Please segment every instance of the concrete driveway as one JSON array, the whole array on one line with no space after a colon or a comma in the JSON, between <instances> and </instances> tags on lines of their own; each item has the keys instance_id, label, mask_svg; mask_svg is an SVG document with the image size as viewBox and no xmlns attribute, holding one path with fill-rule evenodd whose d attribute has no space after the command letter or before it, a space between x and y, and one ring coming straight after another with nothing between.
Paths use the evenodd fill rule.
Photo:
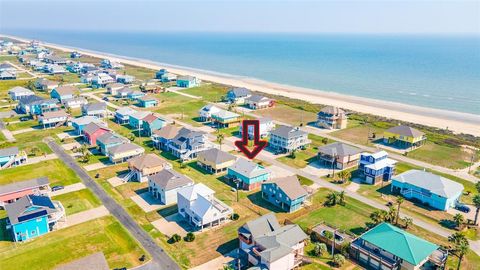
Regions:
<instances>
[{"instance_id":1,"label":"concrete driveway","mask_svg":"<svg viewBox=\"0 0 480 270\"><path fill-rule=\"evenodd\" d=\"M87 187L82 183L80 182L78 183L77 183L65 186L64 189L59 190L50 192L50 196L56 196L72 192L84 189Z\"/></svg>"},{"instance_id":2,"label":"concrete driveway","mask_svg":"<svg viewBox=\"0 0 480 270\"><path fill-rule=\"evenodd\" d=\"M152 221L152 225L162 233L170 238L173 234L177 234L183 237L187 234L187 232L183 227L179 225L182 222L184 222L181 216L178 213L164 218L161 218L153 222Z\"/></svg>"},{"instance_id":3,"label":"concrete driveway","mask_svg":"<svg viewBox=\"0 0 480 270\"><path fill-rule=\"evenodd\" d=\"M212 270L223 269L224 265L229 264L234 264L238 255L238 249L236 249L224 255L220 256L201 265L200 265L190 269L192 270Z\"/></svg>"},{"instance_id":4,"label":"concrete driveway","mask_svg":"<svg viewBox=\"0 0 480 270\"><path fill-rule=\"evenodd\" d=\"M159 200L154 198L151 194L150 192L145 192L138 195L135 195L130 198L145 212L149 212L157 210L163 207L165 207L165 205L161 204Z\"/></svg>"}]
</instances>

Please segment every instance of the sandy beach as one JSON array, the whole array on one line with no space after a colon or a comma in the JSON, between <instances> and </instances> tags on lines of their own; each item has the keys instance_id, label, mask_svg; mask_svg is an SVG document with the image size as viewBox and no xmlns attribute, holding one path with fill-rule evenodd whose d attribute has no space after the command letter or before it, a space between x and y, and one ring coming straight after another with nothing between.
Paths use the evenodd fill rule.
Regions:
<instances>
[{"instance_id":1,"label":"sandy beach","mask_svg":"<svg viewBox=\"0 0 480 270\"><path fill-rule=\"evenodd\" d=\"M205 81L210 81L233 86L250 88L251 90L303 100L319 104L331 105L341 107L349 110L381 116L385 117L439 128L443 129L447 128L457 133L465 133L480 136L480 115L449 111L378 100L345 95L329 92L275 83L249 78L224 74L177 66L169 64L160 63L147 60L115 55L77 48L48 43L41 43L45 46L64 51L70 51L75 50L85 55L99 58L103 58L129 65L138 66L157 70L161 68L167 68L170 72L181 75L193 75ZM31 40L12 36L4 35L0 35L23 42L28 42Z\"/></svg>"}]
</instances>

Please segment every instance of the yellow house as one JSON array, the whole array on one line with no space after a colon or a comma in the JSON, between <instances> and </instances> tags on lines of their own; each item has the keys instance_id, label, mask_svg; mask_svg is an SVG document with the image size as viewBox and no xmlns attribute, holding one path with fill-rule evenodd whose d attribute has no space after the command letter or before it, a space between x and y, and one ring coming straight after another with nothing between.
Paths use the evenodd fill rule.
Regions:
<instances>
[{"instance_id":1,"label":"yellow house","mask_svg":"<svg viewBox=\"0 0 480 270\"><path fill-rule=\"evenodd\" d=\"M138 156L144 153L145 152L144 148L132 143L125 143L127 144L116 145L118 146L111 147L107 150L107 154L111 162L116 164L117 163L125 162L131 158Z\"/></svg>"},{"instance_id":2,"label":"yellow house","mask_svg":"<svg viewBox=\"0 0 480 270\"><path fill-rule=\"evenodd\" d=\"M215 148L210 149L206 150L199 153L197 159L197 164L209 172L214 174L226 171L228 167L232 166L236 160L235 156L228 153Z\"/></svg>"},{"instance_id":3,"label":"yellow house","mask_svg":"<svg viewBox=\"0 0 480 270\"><path fill-rule=\"evenodd\" d=\"M396 126L389 129L385 131L383 136L383 140L385 144L391 144L396 146L400 148L414 148L422 146L426 141L427 137L424 133L414 128L403 125L399 125L401 126Z\"/></svg>"},{"instance_id":4,"label":"yellow house","mask_svg":"<svg viewBox=\"0 0 480 270\"><path fill-rule=\"evenodd\" d=\"M152 154L145 154L129 159L128 166L132 175L130 179L134 179L140 182L147 182L147 176L156 174L165 169L171 169L172 166L165 160L155 154L151 153Z\"/></svg>"}]
</instances>

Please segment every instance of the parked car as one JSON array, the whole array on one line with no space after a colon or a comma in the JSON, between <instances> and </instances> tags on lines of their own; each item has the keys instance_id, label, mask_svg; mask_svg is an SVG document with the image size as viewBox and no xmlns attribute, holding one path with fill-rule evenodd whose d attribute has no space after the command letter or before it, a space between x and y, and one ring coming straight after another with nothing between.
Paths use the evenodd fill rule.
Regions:
<instances>
[{"instance_id":1,"label":"parked car","mask_svg":"<svg viewBox=\"0 0 480 270\"><path fill-rule=\"evenodd\" d=\"M18 119L22 122L31 120L30 119L30 117L20 117L20 119Z\"/></svg>"},{"instance_id":2,"label":"parked car","mask_svg":"<svg viewBox=\"0 0 480 270\"><path fill-rule=\"evenodd\" d=\"M468 206L459 204L460 205L456 205L455 208L456 209L460 211L465 213L469 213L470 212L470 208Z\"/></svg>"},{"instance_id":3,"label":"parked car","mask_svg":"<svg viewBox=\"0 0 480 270\"><path fill-rule=\"evenodd\" d=\"M54 191L56 191L64 189L64 186L58 185L57 186L53 186L51 190Z\"/></svg>"},{"instance_id":4,"label":"parked car","mask_svg":"<svg viewBox=\"0 0 480 270\"><path fill-rule=\"evenodd\" d=\"M102 98L102 100L107 101L109 101L109 98L106 96Z\"/></svg>"}]
</instances>

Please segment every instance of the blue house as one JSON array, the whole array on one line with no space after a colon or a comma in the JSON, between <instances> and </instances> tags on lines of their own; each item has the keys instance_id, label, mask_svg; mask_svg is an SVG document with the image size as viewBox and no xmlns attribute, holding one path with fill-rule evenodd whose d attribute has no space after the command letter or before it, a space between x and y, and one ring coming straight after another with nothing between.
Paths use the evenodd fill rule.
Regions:
<instances>
[{"instance_id":1,"label":"blue house","mask_svg":"<svg viewBox=\"0 0 480 270\"><path fill-rule=\"evenodd\" d=\"M177 79L176 83L177 87L181 87L186 88L199 86L200 82L200 80L193 76L178 76Z\"/></svg>"},{"instance_id":2,"label":"blue house","mask_svg":"<svg viewBox=\"0 0 480 270\"><path fill-rule=\"evenodd\" d=\"M182 128L172 125L167 125L162 128L158 130L154 130L152 133L151 137L153 142L154 147L158 149L166 150L168 151L169 146L172 142L172 140L176 138L179 134L182 129Z\"/></svg>"},{"instance_id":3,"label":"blue house","mask_svg":"<svg viewBox=\"0 0 480 270\"><path fill-rule=\"evenodd\" d=\"M162 119L158 117L153 114L150 114L142 119L142 133L146 136L151 136L153 133L153 131L158 130L165 126L166 122Z\"/></svg>"},{"instance_id":4,"label":"blue house","mask_svg":"<svg viewBox=\"0 0 480 270\"><path fill-rule=\"evenodd\" d=\"M287 212L293 212L301 208L304 203L306 199L308 194L306 190L302 187L297 177L295 176L288 176L286 177L278 178L262 183L262 198L267 201L276 206Z\"/></svg>"},{"instance_id":5,"label":"blue house","mask_svg":"<svg viewBox=\"0 0 480 270\"><path fill-rule=\"evenodd\" d=\"M140 108L141 107L147 108L150 107L154 107L158 105L158 101L155 97L146 95L138 98Z\"/></svg>"},{"instance_id":6,"label":"blue house","mask_svg":"<svg viewBox=\"0 0 480 270\"><path fill-rule=\"evenodd\" d=\"M161 80L163 75L167 73L167 70L165 69L161 69L157 71L155 75L155 78Z\"/></svg>"},{"instance_id":7,"label":"blue house","mask_svg":"<svg viewBox=\"0 0 480 270\"><path fill-rule=\"evenodd\" d=\"M73 86L60 86L53 89L50 94L51 98L54 98L60 100L58 101L62 101L66 99L70 99L74 97L75 93L77 90L78 89Z\"/></svg>"},{"instance_id":8,"label":"blue house","mask_svg":"<svg viewBox=\"0 0 480 270\"><path fill-rule=\"evenodd\" d=\"M11 231L14 241L20 242L46 234L55 228L56 223L66 215L63 207L60 202L51 200L48 196L27 195L12 203L6 205L5 208L8 217L6 229Z\"/></svg>"},{"instance_id":9,"label":"blue house","mask_svg":"<svg viewBox=\"0 0 480 270\"><path fill-rule=\"evenodd\" d=\"M20 111L24 113L28 113L32 115L40 115L44 112L53 111L58 109L59 108L57 104L59 100L55 99L45 99L41 97L37 96L26 96L28 97L21 98L16 108Z\"/></svg>"},{"instance_id":10,"label":"blue house","mask_svg":"<svg viewBox=\"0 0 480 270\"><path fill-rule=\"evenodd\" d=\"M108 132L106 133L101 135L96 139L97 145L100 149L100 152L105 155L107 155L108 151L109 148L129 142L129 140L118 135L112 132Z\"/></svg>"},{"instance_id":11,"label":"blue house","mask_svg":"<svg viewBox=\"0 0 480 270\"><path fill-rule=\"evenodd\" d=\"M27 162L27 154L23 151L19 151L18 147L10 147L8 148L0 149L0 169L9 168L7 167L12 167L23 164L23 163Z\"/></svg>"},{"instance_id":12,"label":"blue house","mask_svg":"<svg viewBox=\"0 0 480 270\"><path fill-rule=\"evenodd\" d=\"M270 176L270 172L262 166L249 160L243 158L239 158L234 165L228 168L227 178L231 179L235 181L239 181L239 188L247 190L252 190L260 187L263 182L269 180Z\"/></svg>"},{"instance_id":13,"label":"blue house","mask_svg":"<svg viewBox=\"0 0 480 270\"><path fill-rule=\"evenodd\" d=\"M433 208L445 211L459 203L459 199L462 194L464 189L463 185L459 183L429 172L418 170L410 170L408 171L392 177L391 190L392 193L401 195L408 199L417 201Z\"/></svg>"},{"instance_id":14,"label":"blue house","mask_svg":"<svg viewBox=\"0 0 480 270\"><path fill-rule=\"evenodd\" d=\"M141 97L145 96L146 94L140 91L132 91L127 94L127 97L131 100L136 100L140 98Z\"/></svg>"},{"instance_id":15,"label":"blue house","mask_svg":"<svg viewBox=\"0 0 480 270\"><path fill-rule=\"evenodd\" d=\"M115 122L119 124L125 124L129 123L129 121L130 115L131 115L137 111L129 107L122 107L115 111Z\"/></svg>"},{"instance_id":16,"label":"blue house","mask_svg":"<svg viewBox=\"0 0 480 270\"><path fill-rule=\"evenodd\" d=\"M134 113L129 116L129 126L133 129L137 130L141 130L143 127L143 119L149 115L151 114L151 112L143 111L139 111Z\"/></svg>"},{"instance_id":17,"label":"blue house","mask_svg":"<svg viewBox=\"0 0 480 270\"><path fill-rule=\"evenodd\" d=\"M388 158L388 153L385 151L381 151L373 154L367 153L362 153L360 157L358 169L364 176L363 181L369 184L377 184L383 181L389 181L395 173L395 167L396 161Z\"/></svg>"},{"instance_id":18,"label":"blue house","mask_svg":"<svg viewBox=\"0 0 480 270\"><path fill-rule=\"evenodd\" d=\"M103 123L102 120L94 116L81 116L83 117L76 118L71 120L72 126L75 130L75 133L78 135L82 135L83 128L89 124L92 123Z\"/></svg>"},{"instance_id":19,"label":"blue house","mask_svg":"<svg viewBox=\"0 0 480 270\"><path fill-rule=\"evenodd\" d=\"M235 87L228 90L226 97L227 101L231 103L238 104L244 104L247 98L251 97L252 95L250 90L246 88Z\"/></svg>"}]
</instances>

